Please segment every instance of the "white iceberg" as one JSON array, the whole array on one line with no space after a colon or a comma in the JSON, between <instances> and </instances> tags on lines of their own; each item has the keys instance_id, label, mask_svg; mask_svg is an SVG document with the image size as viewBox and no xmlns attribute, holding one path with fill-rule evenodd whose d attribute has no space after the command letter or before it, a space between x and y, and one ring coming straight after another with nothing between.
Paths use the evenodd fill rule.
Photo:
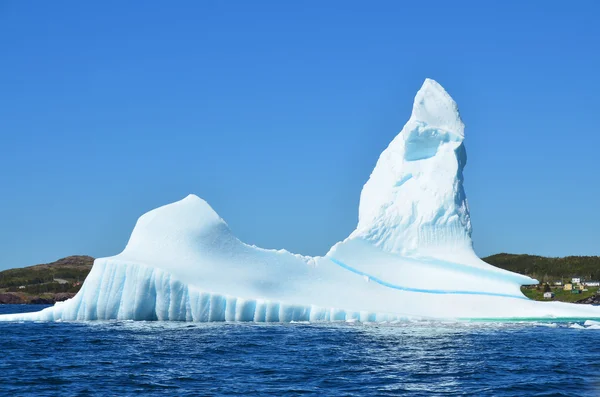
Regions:
<instances>
[{"instance_id":1,"label":"white iceberg","mask_svg":"<svg viewBox=\"0 0 600 397\"><path fill-rule=\"evenodd\" d=\"M337 244L323 257L307 257L280 250L267 250L245 244L233 235L227 225L204 200L192 195L182 200L153 210L140 217L123 252L115 256L97 259L80 292L72 299L35 313L2 315L0 320L139 320L284 322L299 321L392 321L415 318L469 319L600 318L600 308L566 303L530 301L520 291L520 285L537 284L536 280L491 266L480 260L473 251L469 210L463 186L463 169L465 165L464 128L455 102L438 83L428 78L416 95L411 116L402 130L381 155L361 194L358 226L347 239Z\"/></svg>"}]
</instances>

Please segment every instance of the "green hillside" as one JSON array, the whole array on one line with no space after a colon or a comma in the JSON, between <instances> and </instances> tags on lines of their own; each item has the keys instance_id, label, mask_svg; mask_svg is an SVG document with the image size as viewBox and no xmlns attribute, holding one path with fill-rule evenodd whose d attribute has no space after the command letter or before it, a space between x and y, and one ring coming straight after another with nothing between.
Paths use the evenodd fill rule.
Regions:
<instances>
[{"instance_id":1,"label":"green hillside","mask_svg":"<svg viewBox=\"0 0 600 397\"><path fill-rule=\"evenodd\" d=\"M596 256L571 256L559 258L546 257L523 254L512 254L500 253L482 259L486 262L500 268L526 275L536 279L542 283L560 280L569 280L573 277L580 277L586 280L600 280L600 257Z\"/></svg>"},{"instance_id":2,"label":"green hillside","mask_svg":"<svg viewBox=\"0 0 600 397\"><path fill-rule=\"evenodd\" d=\"M50 303L58 299L53 295L60 294L60 299L66 299L77 293L92 267L94 258L87 256L70 256L51 263L35 265L23 268L16 268L0 272L0 303L28 303L33 302Z\"/></svg>"}]
</instances>

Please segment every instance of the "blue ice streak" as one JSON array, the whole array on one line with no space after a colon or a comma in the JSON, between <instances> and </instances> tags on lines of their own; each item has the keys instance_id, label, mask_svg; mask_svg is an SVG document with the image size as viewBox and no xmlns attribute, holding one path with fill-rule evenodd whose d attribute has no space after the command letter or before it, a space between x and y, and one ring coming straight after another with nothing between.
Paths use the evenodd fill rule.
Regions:
<instances>
[{"instance_id":1,"label":"blue ice streak","mask_svg":"<svg viewBox=\"0 0 600 397\"><path fill-rule=\"evenodd\" d=\"M383 286L403 291L434 294L450 294L475 295L494 296L529 300L524 296L520 296L508 294L500 293L477 291L446 290L424 289L401 286L387 282L371 275L354 268L332 257L326 257L337 265L356 274L368 277L370 281L375 282Z\"/></svg>"}]
</instances>

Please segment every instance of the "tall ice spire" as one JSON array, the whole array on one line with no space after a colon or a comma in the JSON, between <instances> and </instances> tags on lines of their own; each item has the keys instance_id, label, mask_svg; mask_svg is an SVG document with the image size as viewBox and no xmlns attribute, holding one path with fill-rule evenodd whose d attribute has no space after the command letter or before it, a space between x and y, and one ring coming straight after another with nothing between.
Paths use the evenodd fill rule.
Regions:
<instances>
[{"instance_id":1,"label":"tall ice spire","mask_svg":"<svg viewBox=\"0 0 600 397\"><path fill-rule=\"evenodd\" d=\"M409 255L426 255L437 256L464 250L472 252L471 225L467 202L463 187L463 171L466 161L466 153L463 145L464 127L455 102L439 83L427 78L416 95L410 118L402 130L382 153L369 179L363 188L360 200L358 226L349 239L359 238L367 240L387 252Z\"/></svg>"}]
</instances>

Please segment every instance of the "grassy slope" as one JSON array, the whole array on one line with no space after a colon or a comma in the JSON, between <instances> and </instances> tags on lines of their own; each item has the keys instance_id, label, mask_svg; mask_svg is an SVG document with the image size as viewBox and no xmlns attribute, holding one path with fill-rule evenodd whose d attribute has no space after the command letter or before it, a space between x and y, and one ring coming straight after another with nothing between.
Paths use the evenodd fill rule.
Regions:
<instances>
[{"instance_id":1,"label":"grassy slope","mask_svg":"<svg viewBox=\"0 0 600 397\"><path fill-rule=\"evenodd\" d=\"M523 254L519 255L502 253L483 258L484 261L498 267L511 271L527 275L538 280L543 284L548 283L553 286L554 281L568 282L573 277L580 277L586 280L600 280L600 257L594 256L574 256L559 258L552 258ZM563 291L562 287L552 288L552 292L556 295L552 300L566 302L575 302L592 296L598 293L598 288L592 287L580 294L574 294L569 291ZM543 301L548 299L543 299L544 288L532 287L521 287L522 292L531 299Z\"/></svg>"},{"instance_id":2,"label":"grassy slope","mask_svg":"<svg viewBox=\"0 0 600 397\"><path fill-rule=\"evenodd\" d=\"M565 291L561 288L552 288L552 292L556 295L552 300L556 301L569 302L574 302L582 300L590 297L598 293L598 287L591 287L586 291L579 294L574 294L569 291ZM522 287L523 293L529 298L534 300L543 301L547 301L550 299L543 299L544 289L542 288L537 289L536 287L530 288Z\"/></svg>"},{"instance_id":3,"label":"grassy slope","mask_svg":"<svg viewBox=\"0 0 600 397\"><path fill-rule=\"evenodd\" d=\"M501 268L533 277L543 283L547 282L551 283L558 280L569 280L573 277L580 277L587 280L600 280L600 257L596 256L574 256L559 258L553 258L529 255L524 254L520 255L502 253L483 258L483 260L488 263Z\"/></svg>"}]
</instances>

